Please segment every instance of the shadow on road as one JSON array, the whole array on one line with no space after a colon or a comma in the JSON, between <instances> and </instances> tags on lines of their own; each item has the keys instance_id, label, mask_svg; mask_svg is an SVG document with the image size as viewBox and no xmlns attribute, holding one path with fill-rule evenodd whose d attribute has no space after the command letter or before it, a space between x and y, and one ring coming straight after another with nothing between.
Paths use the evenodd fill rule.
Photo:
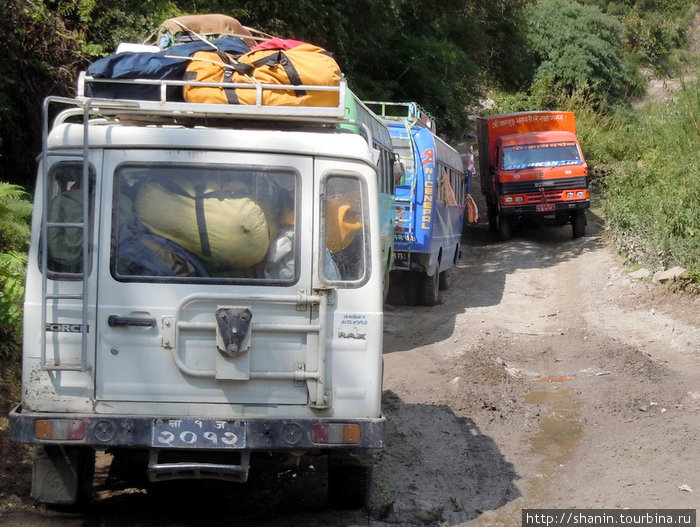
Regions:
<instances>
[{"instance_id":1,"label":"shadow on road","mask_svg":"<svg viewBox=\"0 0 700 527\"><path fill-rule=\"evenodd\" d=\"M472 308L495 306L501 303L509 275L521 270L539 269L545 274L548 268L578 257L586 252L598 250L603 244L602 220L589 211L586 237L572 239L571 226L542 226L535 224L524 224L514 228L512 239L505 242L499 241L496 234L490 231L487 223L480 223L468 226L462 235L462 257L452 272L450 289L440 291L439 304L433 307L415 306L385 306L385 333L390 341L383 352L403 351L449 339L454 331L456 316Z\"/></svg>"},{"instance_id":2,"label":"shadow on road","mask_svg":"<svg viewBox=\"0 0 700 527\"><path fill-rule=\"evenodd\" d=\"M153 493L141 488L120 488L107 482L105 476L96 482L94 499L77 511L50 509L42 506L24 507L20 510L0 514L0 524L20 527L40 525L44 527L119 527L127 525L134 527L147 526L151 527L196 526L229 527L239 525L263 527L322 525L333 527L367 524L369 515L366 510L334 510L327 499L327 465L323 456L301 456L296 462L281 466L276 463L268 465L268 461L262 456L251 461L251 472L247 483L235 483L212 480L179 481L167 482Z\"/></svg>"},{"instance_id":3,"label":"shadow on road","mask_svg":"<svg viewBox=\"0 0 700 527\"><path fill-rule=\"evenodd\" d=\"M387 443L375 471L374 518L391 524L410 525L455 525L477 517L485 511L497 509L522 495L514 483L520 479L512 464L506 460L494 440L483 433L472 419L456 415L447 405L408 404L392 392L386 391L383 400L383 407L387 417Z\"/></svg>"},{"instance_id":4,"label":"shadow on road","mask_svg":"<svg viewBox=\"0 0 700 527\"><path fill-rule=\"evenodd\" d=\"M546 269L568 260L576 258L585 252L596 250L604 244L602 236L602 220L592 212L587 212L588 221L586 236L572 240L570 226L545 226L529 223L514 227L512 239L504 242L499 241L496 234L490 231L487 224L481 223L469 226L464 230L462 239L463 250L459 268L467 270L467 274L502 272L507 275L521 269ZM481 304L473 302L466 307L476 307Z\"/></svg>"},{"instance_id":5,"label":"shadow on road","mask_svg":"<svg viewBox=\"0 0 700 527\"><path fill-rule=\"evenodd\" d=\"M384 392L383 403L387 424L386 447L377 456L374 470L372 499L369 510L333 510L327 499L327 467L324 456L305 455L284 465L266 455L252 459L249 481L244 484L209 480L171 482L151 494L142 488L123 487L108 480L108 464L98 470L94 499L78 511L56 510L32 505L28 494L22 498L22 505L0 511L0 524L19 527L40 525L44 527L199 526L232 526L285 527L315 525L331 527L392 524L409 525L454 525L479 516L482 512L496 509L521 496L515 483L519 478L512 464L505 460L494 440L482 432L472 419L456 415L447 405L407 404L392 392ZM28 480L30 465L26 465L13 476Z\"/></svg>"}]
</instances>

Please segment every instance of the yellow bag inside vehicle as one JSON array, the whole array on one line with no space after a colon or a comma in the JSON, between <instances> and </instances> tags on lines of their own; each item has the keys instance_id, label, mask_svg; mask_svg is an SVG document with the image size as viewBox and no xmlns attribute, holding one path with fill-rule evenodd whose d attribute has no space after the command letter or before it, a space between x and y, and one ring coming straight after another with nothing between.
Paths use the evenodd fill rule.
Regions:
<instances>
[{"instance_id":1,"label":"yellow bag inside vehicle","mask_svg":"<svg viewBox=\"0 0 700 527\"><path fill-rule=\"evenodd\" d=\"M154 233L170 240L205 260L218 266L246 268L261 262L265 256L271 241L278 233L263 206L252 199L241 189L204 187L181 178L174 180L144 183L137 194L134 203L134 210L144 225Z\"/></svg>"}]
</instances>

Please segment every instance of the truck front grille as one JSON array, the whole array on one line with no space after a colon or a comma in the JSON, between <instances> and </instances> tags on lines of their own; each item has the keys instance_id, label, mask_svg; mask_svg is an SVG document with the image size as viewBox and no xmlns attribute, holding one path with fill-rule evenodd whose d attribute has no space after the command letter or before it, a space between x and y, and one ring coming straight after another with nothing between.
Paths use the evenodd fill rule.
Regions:
<instances>
[{"instance_id":1,"label":"truck front grille","mask_svg":"<svg viewBox=\"0 0 700 527\"><path fill-rule=\"evenodd\" d=\"M503 183L499 184L499 189L501 194L541 193L542 188L547 193L551 191L559 191L558 195L562 190L573 189L582 189L587 188L587 178L583 176L581 177L551 179L543 179L520 181Z\"/></svg>"}]
</instances>

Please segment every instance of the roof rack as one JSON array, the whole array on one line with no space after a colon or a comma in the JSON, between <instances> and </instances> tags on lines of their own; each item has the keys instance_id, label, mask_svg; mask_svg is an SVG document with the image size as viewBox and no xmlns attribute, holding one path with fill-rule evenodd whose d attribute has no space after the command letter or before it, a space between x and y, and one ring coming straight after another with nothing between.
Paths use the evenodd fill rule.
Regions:
<instances>
[{"instance_id":1,"label":"roof rack","mask_svg":"<svg viewBox=\"0 0 700 527\"><path fill-rule=\"evenodd\" d=\"M429 129L434 133L436 133L435 119L431 114L414 102L394 102L372 101L364 101L364 103L372 108L379 107L376 113L386 120L391 120L400 121L406 119L414 120Z\"/></svg>"},{"instance_id":2,"label":"roof rack","mask_svg":"<svg viewBox=\"0 0 700 527\"><path fill-rule=\"evenodd\" d=\"M76 100L87 104L89 98L91 109L97 114L136 118L160 117L197 119L202 118L259 119L305 121L336 123L343 120L345 114L346 82L343 77L338 86L303 85L305 91L338 92L338 106L287 106L263 104L263 93L270 91L291 91L298 90L299 86L292 85L237 83L221 83L174 80L94 78L81 71L78 80ZM168 100L172 88L185 86L197 86L250 89L256 91L256 104L233 104L196 103ZM151 85L154 94L158 93L157 100L105 98L89 97L90 86L103 83L108 84L123 84L146 89Z\"/></svg>"}]
</instances>

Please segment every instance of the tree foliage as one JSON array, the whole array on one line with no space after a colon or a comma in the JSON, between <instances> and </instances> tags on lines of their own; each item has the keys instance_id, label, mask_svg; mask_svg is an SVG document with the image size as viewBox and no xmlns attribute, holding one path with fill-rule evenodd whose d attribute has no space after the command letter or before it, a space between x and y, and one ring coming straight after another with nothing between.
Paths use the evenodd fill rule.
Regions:
<instances>
[{"instance_id":1,"label":"tree foliage","mask_svg":"<svg viewBox=\"0 0 700 527\"><path fill-rule=\"evenodd\" d=\"M70 29L60 14L49 9L44 3L25 0L7 0L0 4L0 32L3 36L5 53L0 64L0 161L3 167L3 180L27 186L33 183L34 161L40 143L42 99L49 94L67 95L74 85L76 72L84 61L80 48L80 31Z\"/></svg>"},{"instance_id":2,"label":"tree foliage","mask_svg":"<svg viewBox=\"0 0 700 527\"><path fill-rule=\"evenodd\" d=\"M545 0L528 8L527 15L529 22L529 43L538 64L533 80L533 90L548 92L564 99L576 93L597 106L615 105L636 94L641 88L641 84L625 60L622 37L622 26L617 19L602 12L598 7L578 4L567 0Z\"/></svg>"},{"instance_id":3,"label":"tree foliage","mask_svg":"<svg viewBox=\"0 0 700 527\"><path fill-rule=\"evenodd\" d=\"M0 182L0 252L4 252L8 250L22 250L26 248L29 237L29 226L27 222L32 210L32 204L28 201L26 192L20 187L16 185L4 182Z\"/></svg>"},{"instance_id":4,"label":"tree foliage","mask_svg":"<svg viewBox=\"0 0 700 527\"><path fill-rule=\"evenodd\" d=\"M697 13L698 5L695 0L644 0L635 2L615 0L585 0L581 3L598 6L602 11L617 18L622 23L622 38L626 54L632 61L661 72L670 72L677 68L673 54L686 46L687 40L687 28Z\"/></svg>"}]
</instances>

